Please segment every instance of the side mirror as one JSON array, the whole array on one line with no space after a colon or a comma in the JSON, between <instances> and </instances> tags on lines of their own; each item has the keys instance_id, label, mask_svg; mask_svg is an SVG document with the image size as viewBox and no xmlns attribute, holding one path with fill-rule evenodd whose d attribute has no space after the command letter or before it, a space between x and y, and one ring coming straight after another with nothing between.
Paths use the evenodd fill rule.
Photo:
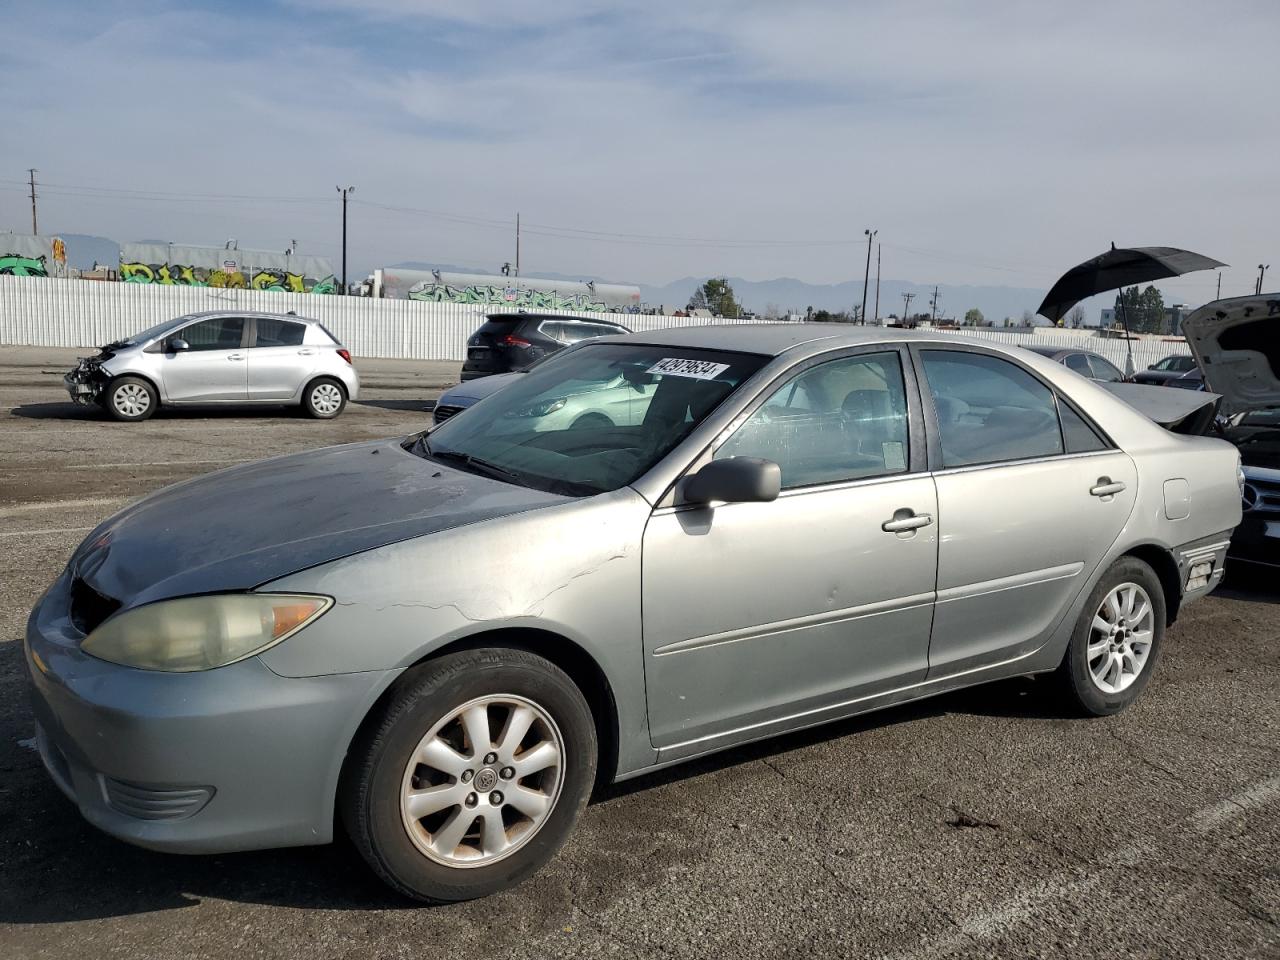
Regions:
<instances>
[{"instance_id":1,"label":"side mirror","mask_svg":"<svg viewBox=\"0 0 1280 960\"><path fill-rule=\"evenodd\" d=\"M778 498L781 487L781 471L778 463L758 458L735 457L722 460L713 460L685 480L682 493L686 501L705 504L715 501L728 502L769 502Z\"/></svg>"},{"instance_id":2,"label":"side mirror","mask_svg":"<svg viewBox=\"0 0 1280 960\"><path fill-rule=\"evenodd\" d=\"M1155 370L1158 368L1158 364L1152 364L1147 367L1148 370Z\"/></svg>"},{"instance_id":3,"label":"side mirror","mask_svg":"<svg viewBox=\"0 0 1280 960\"><path fill-rule=\"evenodd\" d=\"M179 338L174 338L169 341L169 348L171 352L180 352L190 350L190 344L185 339Z\"/></svg>"}]
</instances>

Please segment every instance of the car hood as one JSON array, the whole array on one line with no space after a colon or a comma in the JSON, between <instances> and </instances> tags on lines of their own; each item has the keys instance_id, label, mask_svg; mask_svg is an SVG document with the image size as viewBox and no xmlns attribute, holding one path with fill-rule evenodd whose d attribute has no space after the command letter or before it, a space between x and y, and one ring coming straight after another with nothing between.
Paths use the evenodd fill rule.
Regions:
<instances>
[{"instance_id":1,"label":"car hood","mask_svg":"<svg viewBox=\"0 0 1280 960\"><path fill-rule=\"evenodd\" d=\"M491 395L501 388L524 375L523 371L495 374L470 380L453 387L443 393L438 400L438 405L453 405L460 401L474 403Z\"/></svg>"},{"instance_id":2,"label":"car hood","mask_svg":"<svg viewBox=\"0 0 1280 960\"><path fill-rule=\"evenodd\" d=\"M249 589L302 569L395 542L563 502L565 498L457 470L407 453L397 440L384 440L314 450L226 469L169 487L134 503L96 528L72 556L71 571L100 593L129 606L182 595Z\"/></svg>"},{"instance_id":3,"label":"car hood","mask_svg":"<svg viewBox=\"0 0 1280 960\"><path fill-rule=\"evenodd\" d=\"M1214 301L1197 310L1182 322L1183 331L1203 374L1208 389L1223 396L1221 412L1228 415L1280 405L1280 294L1265 294Z\"/></svg>"}]
</instances>

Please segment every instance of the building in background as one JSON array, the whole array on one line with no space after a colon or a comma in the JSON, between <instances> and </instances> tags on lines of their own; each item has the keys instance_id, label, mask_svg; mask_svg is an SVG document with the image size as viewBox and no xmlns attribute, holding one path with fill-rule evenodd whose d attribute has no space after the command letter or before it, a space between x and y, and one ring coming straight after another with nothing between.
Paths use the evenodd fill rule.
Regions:
<instances>
[{"instance_id":1,"label":"building in background","mask_svg":"<svg viewBox=\"0 0 1280 960\"><path fill-rule=\"evenodd\" d=\"M327 259L288 252L282 253L236 249L233 245L224 248L155 243L129 243L121 245L120 262L120 280L130 283L193 286L300 293L333 294L337 292L337 284L331 263Z\"/></svg>"},{"instance_id":2,"label":"building in background","mask_svg":"<svg viewBox=\"0 0 1280 960\"><path fill-rule=\"evenodd\" d=\"M0 275L47 277L67 277L67 270L65 244L61 237L51 236L24 235L5 233L0 235Z\"/></svg>"},{"instance_id":3,"label":"building in background","mask_svg":"<svg viewBox=\"0 0 1280 960\"><path fill-rule=\"evenodd\" d=\"M1181 335L1181 325L1184 318L1188 316L1197 308L1182 304L1174 304L1165 307L1160 330L1152 332L1164 335ZM1100 319L1100 325L1105 328L1120 326L1120 320L1114 307L1101 308Z\"/></svg>"},{"instance_id":4,"label":"building in background","mask_svg":"<svg viewBox=\"0 0 1280 960\"><path fill-rule=\"evenodd\" d=\"M539 310L577 310L603 312L638 313L641 308L641 294L638 286L600 283L593 281L573 281L390 268L378 268L364 284L369 296L386 298L485 305L514 309Z\"/></svg>"}]
</instances>

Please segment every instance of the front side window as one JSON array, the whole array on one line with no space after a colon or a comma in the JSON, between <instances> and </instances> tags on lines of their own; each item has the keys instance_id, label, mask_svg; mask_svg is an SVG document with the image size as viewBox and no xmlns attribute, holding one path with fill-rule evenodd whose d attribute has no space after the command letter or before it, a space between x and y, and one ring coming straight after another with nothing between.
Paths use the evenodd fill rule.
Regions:
<instances>
[{"instance_id":1,"label":"front side window","mask_svg":"<svg viewBox=\"0 0 1280 960\"><path fill-rule=\"evenodd\" d=\"M254 346L261 347L302 346L305 336L305 326L299 323L269 318L259 318L256 322L256 336Z\"/></svg>"},{"instance_id":2,"label":"front side window","mask_svg":"<svg viewBox=\"0 0 1280 960\"><path fill-rule=\"evenodd\" d=\"M1014 363L987 355L957 351L923 350L921 356L939 422L939 438L944 468L1057 455L1065 452L1053 393L1041 382Z\"/></svg>"},{"instance_id":3,"label":"front side window","mask_svg":"<svg viewBox=\"0 0 1280 960\"><path fill-rule=\"evenodd\" d=\"M541 363L514 382L405 446L411 453L523 486L576 496L612 491L633 482L668 454L703 419L769 359L765 356L670 346L596 343L561 352Z\"/></svg>"},{"instance_id":4,"label":"front side window","mask_svg":"<svg viewBox=\"0 0 1280 960\"><path fill-rule=\"evenodd\" d=\"M907 471L908 421L906 394L899 355L894 351L839 359L817 365L781 385L714 453L716 459L740 456L762 458L779 463L784 489L888 475Z\"/></svg>"},{"instance_id":5,"label":"front side window","mask_svg":"<svg viewBox=\"0 0 1280 960\"><path fill-rule=\"evenodd\" d=\"M225 350L237 349L241 347L245 319L236 317L220 317L201 321L183 328L176 333L174 337L188 341L190 351Z\"/></svg>"}]
</instances>

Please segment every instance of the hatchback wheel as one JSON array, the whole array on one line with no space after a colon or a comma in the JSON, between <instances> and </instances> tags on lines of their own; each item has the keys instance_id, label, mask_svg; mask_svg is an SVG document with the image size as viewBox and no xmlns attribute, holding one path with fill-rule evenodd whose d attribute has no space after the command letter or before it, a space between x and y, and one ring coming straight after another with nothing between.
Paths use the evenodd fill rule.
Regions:
<instances>
[{"instance_id":1,"label":"hatchback wheel","mask_svg":"<svg viewBox=\"0 0 1280 960\"><path fill-rule=\"evenodd\" d=\"M468 651L432 660L405 674L383 710L367 724L351 755L340 798L346 828L368 863L389 885L408 896L437 903L479 898L515 885L541 868L563 844L587 801L595 776L597 748L593 718L583 695L569 677L551 663L526 651L494 648Z\"/></svg>"},{"instance_id":2,"label":"hatchback wheel","mask_svg":"<svg viewBox=\"0 0 1280 960\"><path fill-rule=\"evenodd\" d=\"M154 387L145 380L137 377L125 376L112 381L104 392L103 406L114 419L122 421L142 421L153 415L159 405L158 395Z\"/></svg>"},{"instance_id":3,"label":"hatchback wheel","mask_svg":"<svg viewBox=\"0 0 1280 960\"><path fill-rule=\"evenodd\" d=\"M347 393L339 382L331 378L322 378L314 381L306 388L303 399L303 405L306 412L310 417L318 419L331 419L337 417L345 407Z\"/></svg>"},{"instance_id":4,"label":"hatchback wheel","mask_svg":"<svg viewBox=\"0 0 1280 960\"><path fill-rule=\"evenodd\" d=\"M1082 612L1057 675L1067 697L1084 712L1098 717L1117 713L1135 700L1146 686L1156 666L1165 631L1166 607L1162 585L1152 569L1142 561L1128 556L1115 563L1097 583Z\"/></svg>"}]
</instances>

